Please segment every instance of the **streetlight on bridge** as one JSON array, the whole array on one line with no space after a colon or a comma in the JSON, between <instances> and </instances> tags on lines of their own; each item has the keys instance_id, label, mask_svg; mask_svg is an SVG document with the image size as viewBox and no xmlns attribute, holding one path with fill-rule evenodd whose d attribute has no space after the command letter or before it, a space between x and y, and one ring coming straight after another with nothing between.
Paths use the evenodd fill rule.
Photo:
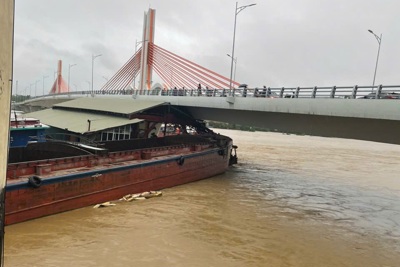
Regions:
<instances>
[{"instance_id":1,"label":"streetlight on bridge","mask_svg":"<svg viewBox=\"0 0 400 267\"><path fill-rule=\"evenodd\" d=\"M29 89L29 95L31 99L32 96L32 85L34 84L30 84Z\"/></svg>"},{"instance_id":2,"label":"streetlight on bridge","mask_svg":"<svg viewBox=\"0 0 400 267\"><path fill-rule=\"evenodd\" d=\"M235 65L234 73L233 77L233 81L236 81L235 77L236 75L237 59L237 57L235 58L234 59L231 55L227 54L228 58L229 57L234 61Z\"/></svg>"},{"instance_id":3,"label":"streetlight on bridge","mask_svg":"<svg viewBox=\"0 0 400 267\"><path fill-rule=\"evenodd\" d=\"M37 95L37 83L41 81L40 80L36 80L35 83L35 98Z\"/></svg>"},{"instance_id":4,"label":"streetlight on bridge","mask_svg":"<svg viewBox=\"0 0 400 267\"><path fill-rule=\"evenodd\" d=\"M68 88L70 88L70 70L72 67L78 65L76 64L69 64L68 77Z\"/></svg>"},{"instance_id":5,"label":"streetlight on bridge","mask_svg":"<svg viewBox=\"0 0 400 267\"><path fill-rule=\"evenodd\" d=\"M369 29L368 31L375 36L376 39L379 45L378 46L378 51L377 56L375 69L374 73L372 89L371 91L373 92L374 88L376 75L378 63L380 50L382 37L382 34L379 35L381 36L376 35L373 31Z\"/></svg>"},{"instance_id":6,"label":"streetlight on bridge","mask_svg":"<svg viewBox=\"0 0 400 267\"><path fill-rule=\"evenodd\" d=\"M238 2L236 2L235 15L234 25L233 42L231 59L231 63L230 78L230 84L229 89L232 89L232 75L233 71L234 55L235 42L236 28L237 15L243 10L248 7L256 5L255 3L253 4L243 6L239 7L238 6Z\"/></svg>"},{"instance_id":7,"label":"streetlight on bridge","mask_svg":"<svg viewBox=\"0 0 400 267\"><path fill-rule=\"evenodd\" d=\"M44 84L44 80L49 77L47 76L43 76L43 91L42 95L44 96L44 88L45 88Z\"/></svg>"},{"instance_id":8,"label":"streetlight on bridge","mask_svg":"<svg viewBox=\"0 0 400 267\"><path fill-rule=\"evenodd\" d=\"M137 52L137 48L139 44L149 41L147 40L139 41L135 40L135 54Z\"/></svg>"},{"instance_id":9,"label":"streetlight on bridge","mask_svg":"<svg viewBox=\"0 0 400 267\"><path fill-rule=\"evenodd\" d=\"M93 80L94 66L94 62L95 58L102 56L102 54L94 55L92 53L92 73L91 88L91 92L93 96Z\"/></svg>"},{"instance_id":10,"label":"streetlight on bridge","mask_svg":"<svg viewBox=\"0 0 400 267\"><path fill-rule=\"evenodd\" d=\"M22 96L27 96L28 94L28 88L29 88L27 85L24 91L25 95ZM22 97L22 99L23 99L23 98Z\"/></svg>"}]
</instances>

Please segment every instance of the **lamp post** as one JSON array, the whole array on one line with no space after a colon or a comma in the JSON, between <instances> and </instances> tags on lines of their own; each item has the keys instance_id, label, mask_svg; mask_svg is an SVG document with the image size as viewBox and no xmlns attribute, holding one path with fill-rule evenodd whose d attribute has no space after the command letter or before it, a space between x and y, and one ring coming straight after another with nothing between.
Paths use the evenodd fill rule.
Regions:
<instances>
[{"instance_id":1,"label":"lamp post","mask_svg":"<svg viewBox=\"0 0 400 267\"><path fill-rule=\"evenodd\" d=\"M91 86L91 90L92 96L94 92L93 91L93 80L94 66L94 62L95 58L99 57L103 54L100 54L96 55L92 55L92 75Z\"/></svg>"},{"instance_id":2,"label":"lamp post","mask_svg":"<svg viewBox=\"0 0 400 267\"><path fill-rule=\"evenodd\" d=\"M43 76L43 94L42 94L44 97L44 88L45 88L44 84L44 80L49 77L47 76Z\"/></svg>"},{"instance_id":3,"label":"lamp post","mask_svg":"<svg viewBox=\"0 0 400 267\"><path fill-rule=\"evenodd\" d=\"M36 80L35 83L35 98L37 95L37 83L41 81L40 80Z\"/></svg>"},{"instance_id":4,"label":"lamp post","mask_svg":"<svg viewBox=\"0 0 400 267\"><path fill-rule=\"evenodd\" d=\"M32 88L33 84L30 84L29 89L29 95L31 99L32 96Z\"/></svg>"},{"instance_id":5,"label":"lamp post","mask_svg":"<svg viewBox=\"0 0 400 267\"><path fill-rule=\"evenodd\" d=\"M235 68L234 70L233 81L237 80L235 79L236 73L237 61L237 57L235 58L234 59L231 55L227 54L227 56L231 58L231 60L232 58L235 64Z\"/></svg>"},{"instance_id":6,"label":"lamp post","mask_svg":"<svg viewBox=\"0 0 400 267\"><path fill-rule=\"evenodd\" d=\"M233 71L234 53L235 43L236 27L237 15L243 10L248 7L256 5L257 4L252 4L239 7L238 6L238 2L236 2L235 14L234 25L233 42L232 49L231 62L230 79L230 84L229 89L232 89L232 75Z\"/></svg>"},{"instance_id":7,"label":"lamp post","mask_svg":"<svg viewBox=\"0 0 400 267\"><path fill-rule=\"evenodd\" d=\"M137 41L136 39L135 44L135 52L136 54L138 45L147 41L149 40Z\"/></svg>"},{"instance_id":8,"label":"lamp post","mask_svg":"<svg viewBox=\"0 0 400 267\"><path fill-rule=\"evenodd\" d=\"M78 65L76 64L69 64L68 77L68 88L70 88L70 70L72 67Z\"/></svg>"},{"instance_id":9,"label":"lamp post","mask_svg":"<svg viewBox=\"0 0 400 267\"><path fill-rule=\"evenodd\" d=\"M135 53L136 55L138 45L147 41L149 40L147 40L139 41L139 43L136 39L135 41ZM134 75L133 86L134 91L136 88L135 84L136 80L136 75Z\"/></svg>"},{"instance_id":10,"label":"lamp post","mask_svg":"<svg viewBox=\"0 0 400 267\"><path fill-rule=\"evenodd\" d=\"M375 36L376 39L378 43L378 49L376 63L374 74L373 81L372 89L371 92L373 92L374 88L376 75L378 63L380 50L382 37L382 34L379 35L381 36L377 36L373 31L369 29L368 31Z\"/></svg>"}]
</instances>

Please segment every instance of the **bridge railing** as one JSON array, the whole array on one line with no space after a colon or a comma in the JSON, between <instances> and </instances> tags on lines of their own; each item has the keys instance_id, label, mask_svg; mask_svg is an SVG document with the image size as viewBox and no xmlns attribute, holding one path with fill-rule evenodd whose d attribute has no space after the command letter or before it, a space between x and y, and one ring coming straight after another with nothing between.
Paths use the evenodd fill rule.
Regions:
<instances>
[{"instance_id":1,"label":"bridge railing","mask_svg":"<svg viewBox=\"0 0 400 267\"><path fill-rule=\"evenodd\" d=\"M400 98L400 85L392 85L364 86L353 85L353 86L311 87L277 87L249 88L221 89L209 89L205 88L199 89L183 89L145 90L146 91L132 90L127 94L140 95L151 95L174 96L209 97L224 97L228 96L241 97L258 97L281 98L328 98L351 99L362 98L379 99L384 93L392 93L396 95Z\"/></svg>"},{"instance_id":2,"label":"bridge railing","mask_svg":"<svg viewBox=\"0 0 400 267\"><path fill-rule=\"evenodd\" d=\"M387 90L390 90L390 92L400 93L400 86L385 86L381 85L372 87L370 86L360 86L356 85L354 86L343 86L321 87L313 86L315 87L297 87L267 88L267 91L271 91L272 94L277 93L280 98L344 98L348 99L363 98L370 95L370 99L373 93L380 95L384 92L388 92Z\"/></svg>"},{"instance_id":3,"label":"bridge railing","mask_svg":"<svg viewBox=\"0 0 400 267\"><path fill-rule=\"evenodd\" d=\"M342 86L320 87L316 86L312 87L273 87L251 88L219 89L210 89L206 88L198 89L187 89L183 88L177 89L134 90L134 89L106 91L102 90L88 91L79 91L32 97L30 99L49 97L81 95L89 96L100 95L130 95L135 96L140 95L169 96L192 97L228 97L226 96L237 97L274 98L322 98L345 99L354 99L361 98L376 99L385 98L384 95L390 93L393 98L400 99L400 85L388 85L366 86L361 86L356 85L352 86Z\"/></svg>"}]
</instances>

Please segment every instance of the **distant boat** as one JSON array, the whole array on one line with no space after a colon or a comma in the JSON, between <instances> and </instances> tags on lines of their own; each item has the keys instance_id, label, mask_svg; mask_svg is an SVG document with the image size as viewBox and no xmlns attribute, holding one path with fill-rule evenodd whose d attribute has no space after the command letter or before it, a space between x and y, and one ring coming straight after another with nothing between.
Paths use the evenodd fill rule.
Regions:
<instances>
[{"instance_id":1,"label":"distant boat","mask_svg":"<svg viewBox=\"0 0 400 267\"><path fill-rule=\"evenodd\" d=\"M25 117L24 113L21 111L12 110L10 116L10 147L23 147L30 143L35 142L45 142L45 132L49 127L41 123L39 119L33 118Z\"/></svg>"}]
</instances>

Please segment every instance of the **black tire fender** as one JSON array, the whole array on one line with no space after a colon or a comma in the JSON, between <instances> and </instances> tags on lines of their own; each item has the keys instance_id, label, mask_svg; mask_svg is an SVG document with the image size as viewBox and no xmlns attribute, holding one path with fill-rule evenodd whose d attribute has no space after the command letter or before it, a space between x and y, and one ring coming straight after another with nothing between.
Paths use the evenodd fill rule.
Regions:
<instances>
[{"instance_id":1,"label":"black tire fender","mask_svg":"<svg viewBox=\"0 0 400 267\"><path fill-rule=\"evenodd\" d=\"M40 187L42 183L42 179L40 177L36 176L32 176L30 177L29 177L28 181L28 185L34 188L38 188Z\"/></svg>"},{"instance_id":2,"label":"black tire fender","mask_svg":"<svg viewBox=\"0 0 400 267\"><path fill-rule=\"evenodd\" d=\"M178 165L182 166L184 164L185 158L182 156L178 159L177 160Z\"/></svg>"}]
</instances>

